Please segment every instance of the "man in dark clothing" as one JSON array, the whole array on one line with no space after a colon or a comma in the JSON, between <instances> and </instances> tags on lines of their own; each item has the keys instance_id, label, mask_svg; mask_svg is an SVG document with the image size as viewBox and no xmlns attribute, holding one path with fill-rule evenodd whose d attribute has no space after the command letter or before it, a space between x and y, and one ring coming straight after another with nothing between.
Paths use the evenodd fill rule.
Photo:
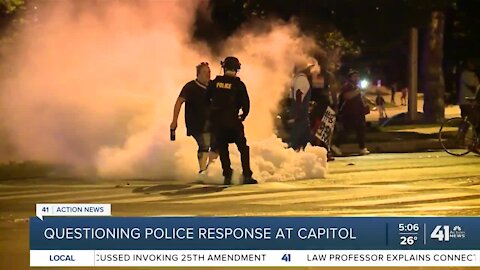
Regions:
<instances>
[{"instance_id":1,"label":"man in dark clothing","mask_svg":"<svg viewBox=\"0 0 480 270\"><path fill-rule=\"evenodd\" d=\"M458 103L460 107L461 113L461 118L469 117L469 121L473 124L476 130L477 136L480 134L480 92L477 90L480 89L480 82L478 77L475 71L475 62L471 59L467 59L465 69L461 72L459 84L460 88L459 95L459 99ZM461 127L463 135L464 137L466 131L470 128L468 124ZM473 151L478 152L480 149L472 149ZM479 144L474 148L479 148L480 144ZM476 98L476 102L472 99Z\"/></svg>"},{"instance_id":2,"label":"man in dark clothing","mask_svg":"<svg viewBox=\"0 0 480 270\"><path fill-rule=\"evenodd\" d=\"M394 104L395 104L395 94L397 90L397 83L394 83L391 88L391 103Z\"/></svg>"},{"instance_id":3,"label":"man in dark clothing","mask_svg":"<svg viewBox=\"0 0 480 270\"><path fill-rule=\"evenodd\" d=\"M310 115L310 123L314 123L317 119L322 117L329 106L332 107L330 99L330 95L328 83L326 82L324 74L320 72L321 73L314 73L312 77L311 92L311 101L315 101L315 106L312 111Z\"/></svg>"},{"instance_id":4,"label":"man in dark clothing","mask_svg":"<svg viewBox=\"0 0 480 270\"><path fill-rule=\"evenodd\" d=\"M365 146L365 134L366 130L365 105L362 95L358 87L359 75L357 71L353 70L349 72L347 81L342 87L339 100L339 114L340 120L345 129L340 132L335 145L339 146L343 141L347 131L355 131L361 155L366 155L371 153Z\"/></svg>"},{"instance_id":5,"label":"man in dark clothing","mask_svg":"<svg viewBox=\"0 0 480 270\"><path fill-rule=\"evenodd\" d=\"M197 71L197 78L189 82L183 87L174 107L173 119L169 129L174 130L177 128L177 122L180 110L183 103L186 102L185 111L185 121L187 129L187 136L193 136L198 144L197 156L199 165L199 173L204 172L207 168L209 163L213 161L218 156L215 152L213 144L213 138L209 130L209 124L207 120L208 114L208 104L206 100L207 86L210 80L210 69L207 62L202 62L196 67Z\"/></svg>"},{"instance_id":6,"label":"man in dark clothing","mask_svg":"<svg viewBox=\"0 0 480 270\"><path fill-rule=\"evenodd\" d=\"M460 107L461 111L461 115L464 119L467 116L472 114L472 109L471 102L467 99L470 97L474 97L477 88L480 84L479 79L475 71L475 64L471 59L467 59L465 69L462 71L459 84L460 86L460 90L458 103Z\"/></svg>"},{"instance_id":7,"label":"man in dark clothing","mask_svg":"<svg viewBox=\"0 0 480 270\"><path fill-rule=\"evenodd\" d=\"M207 99L210 104L211 111L210 118L223 170L224 182L227 186L231 184L233 171L231 165L228 148L229 143L235 143L240 153L244 180L243 184L255 184L258 182L252 178L252 172L250 166L250 162L249 147L245 138L243 122L249 113L250 107L250 103L249 98L245 84L236 76L237 72L240 68L240 63L238 59L234 57L227 57L221 64L224 72L224 76L217 76L209 85L207 89ZM241 108L242 114L238 115Z\"/></svg>"},{"instance_id":8,"label":"man in dark clothing","mask_svg":"<svg viewBox=\"0 0 480 270\"><path fill-rule=\"evenodd\" d=\"M328 83L325 79L324 73L318 71L312 73L311 94L311 102L313 103L313 107L310 113L310 124L312 132L311 141L312 145L318 145L327 149L327 161L331 161L335 160L330 150L330 145L323 142L319 142L315 136L315 134L321 126L321 121L328 107L332 107L330 98L331 96Z\"/></svg>"}]
</instances>

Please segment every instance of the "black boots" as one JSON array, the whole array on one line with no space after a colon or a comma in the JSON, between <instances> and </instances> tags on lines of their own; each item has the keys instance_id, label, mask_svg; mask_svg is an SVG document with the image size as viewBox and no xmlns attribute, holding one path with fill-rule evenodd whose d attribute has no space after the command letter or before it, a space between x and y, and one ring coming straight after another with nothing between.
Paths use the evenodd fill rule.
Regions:
<instances>
[{"instance_id":1,"label":"black boots","mask_svg":"<svg viewBox=\"0 0 480 270\"><path fill-rule=\"evenodd\" d=\"M244 177L243 180L243 184L258 184L258 181L254 179L251 177ZM232 183L232 177L231 175L229 176L225 176L224 179L224 185L231 185Z\"/></svg>"},{"instance_id":2,"label":"black boots","mask_svg":"<svg viewBox=\"0 0 480 270\"><path fill-rule=\"evenodd\" d=\"M243 185L244 184L258 184L258 181L254 179L251 177L244 177Z\"/></svg>"},{"instance_id":3,"label":"black boots","mask_svg":"<svg viewBox=\"0 0 480 270\"><path fill-rule=\"evenodd\" d=\"M258 184L258 181L250 177L249 178L245 178L243 181L243 184L246 185Z\"/></svg>"},{"instance_id":4,"label":"black boots","mask_svg":"<svg viewBox=\"0 0 480 270\"><path fill-rule=\"evenodd\" d=\"M232 177L233 176L225 176L224 179L224 185L231 185Z\"/></svg>"}]
</instances>

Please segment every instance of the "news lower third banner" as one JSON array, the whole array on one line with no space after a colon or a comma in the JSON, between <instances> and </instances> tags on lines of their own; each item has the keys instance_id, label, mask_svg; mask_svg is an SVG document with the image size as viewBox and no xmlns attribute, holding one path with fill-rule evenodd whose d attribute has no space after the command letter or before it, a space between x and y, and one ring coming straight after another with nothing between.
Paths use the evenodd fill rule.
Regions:
<instances>
[{"instance_id":1,"label":"news lower third banner","mask_svg":"<svg viewBox=\"0 0 480 270\"><path fill-rule=\"evenodd\" d=\"M480 266L480 218L470 217L280 217L110 217L110 205L47 205L42 205L37 211L37 217L30 217L30 266L222 266ZM64 212L69 212L68 217L62 216ZM77 212L80 216L74 216L71 212Z\"/></svg>"}]
</instances>

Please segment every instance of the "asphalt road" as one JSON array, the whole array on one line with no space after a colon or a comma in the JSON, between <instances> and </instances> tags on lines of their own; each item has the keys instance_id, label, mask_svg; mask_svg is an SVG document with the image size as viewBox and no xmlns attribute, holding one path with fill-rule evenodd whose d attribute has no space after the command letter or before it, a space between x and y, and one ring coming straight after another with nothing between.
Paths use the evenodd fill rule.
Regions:
<instances>
[{"instance_id":1,"label":"asphalt road","mask_svg":"<svg viewBox=\"0 0 480 270\"><path fill-rule=\"evenodd\" d=\"M177 182L161 182L153 180L102 180L76 179L37 179L0 181L0 269L28 269L29 259L28 217L34 216L36 203L111 203L113 216L159 216L163 215L236 216L480 216L480 156L470 154L464 157L454 157L441 152L429 153L385 154L374 154L367 156L340 158L329 164L328 174L325 179L315 179L291 182L272 182L246 186L210 186Z\"/></svg>"}]
</instances>

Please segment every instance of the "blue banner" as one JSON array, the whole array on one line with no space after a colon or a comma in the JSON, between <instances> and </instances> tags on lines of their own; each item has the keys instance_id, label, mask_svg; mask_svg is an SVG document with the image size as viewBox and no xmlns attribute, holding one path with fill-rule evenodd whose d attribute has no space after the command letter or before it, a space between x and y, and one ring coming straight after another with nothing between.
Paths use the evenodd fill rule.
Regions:
<instances>
[{"instance_id":1,"label":"blue banner","mask_svg":"<svg viewBox=\"0 0 480 270\"><path fill-rule=\"evenodd\" d=\"M389 218L371 217L347 218L336 217L332 218L326 217L67 217L46 217L43 221L34 216L30 220L30 250L208 250L480 250L480 218L468 217L455 218L419 217L395 217Z\"/></svg>"}]
</instances>

